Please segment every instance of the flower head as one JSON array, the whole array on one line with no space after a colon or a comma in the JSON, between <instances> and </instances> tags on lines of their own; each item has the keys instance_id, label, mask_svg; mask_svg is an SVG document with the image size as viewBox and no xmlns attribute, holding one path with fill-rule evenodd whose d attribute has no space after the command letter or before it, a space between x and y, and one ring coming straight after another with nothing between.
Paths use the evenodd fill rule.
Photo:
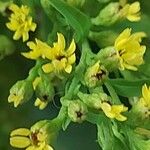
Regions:
<instances>
[{"instance_id":1,"label":"flower head","mask_svg":"<svg viewBox=\"0 0 150 150\"><path fill-rule=\"evenodd\" d=\"M17 40L21 38L22 36L23 40L23 41L27 41L29 39L29 35L28 32L31 31L35 31L36 27L36 24L32 22L32 18L33 17L29 16L29 9L28 7L23 5L20 7L16 6L18 5L12 4L9 6L9 10L12 11L12 12L9 18L10 22L6 23L6 25L11 31L15 31L15 33L13 37L14 40Z\"/></svg>"},{"instance_id":2,"label":"flower head","mask_svg":"<svg viewBox=\"0 0 150 150\"><path fill-rule=\"evenodd\" d=\"M63 70L68 73L70 73L72 70L72 64L74 64L76 59L75 52L76 46L74 40L74 38L72 41L70 45L67 49L66 51L65 48L65 41L64 36L60 33L58 33L58 42L54 43L54 45L51 51L51 53L47 53L45 52L46 59L47 58L51 60L51 63L48 63L42 66L43 70L45 73L49 73L53 71L58 72Z\"/></svg>"},{"instance_id":3,"label":"flower head","mask_svg":"<svg viewBox=\"0 0 150 150\"><path fill-rule=\"evenodd\" d=\"M144 61L143 60L143 56L145 52L146 48L146 46L142 45L140 45L141 41L143 37L146 37L146 34L143 32L139 32L132 34L131 33L131 29L127 28L121 33L115 41L115 42L114 46L117 52L117 54L120 60L120 69L122 70L127 69L136 71L137 70L137 66L141 65Z\"/></svg>"},{"instance_id":4,"label":"flower head","mask_svg":"<svg viewBox=\"0 0 150 150\"><path fill-rule=\"evenodd\" d=\"M126 17L129 21L133 22L138 21L141 19L140 12L140 3L137 1L131 4L128 4L128 3L124 5L120 12L121 16L122 17Z\"/></svg>"},{"instance_id":5,"label":"flower head","mask_svg":"<svg viewBox=\"0 0 150 150\"><path fill-rule=\"evenodd\" d=\"M41 121L37 123L39 124L38 125L37 127L32 129L32 126L30 130L26 128L20 128L12 131L10 135L10 142L11 146L18 148L26 148L26 150L53 150L53 149L49 144L48 135L46 131L44 129L43 131L45 124L46 126L46 121Z\"/></svg>"},{"instance_id":6,"label":"flower head","mask_svg":"<svg viewBox=\"0 0 150 150\"><path fill-rule=\"evenodd\" d=\"M19 81L15 84L14 84L10 90L10 94L8 98L8 102L10 103L12 102L14 103L14 107L16 107L20 104L21 104L26 101L30 99L31 98L33 94L33 90L32 83L30 81L26 80L21 80L23 81Z\"/></svg>"},{"instance_id":7,"label":"flower head","mask_svg":"<svg viewBox=\"0 0 150 150\"><path fill-rule=\"evenodd\" d=\"M125 121L127 118L120 113L127 111L129 109L123 105L112 105L112 107L109 103L105 102L102 102L101 104L101 108L107 117L114 119L114 118L118 120L119 121Z\"/></svg>"},{"instance_id":8,"label":"flower head","mask_svg":"<svg viewBox=\"0 0 150 150\"><path fill-rule=\"evenodd\" d=\"M37 39L36 40L36 44L33 42L28 42L27 44L32 51L25 53L23 53L21 54L27 58L32 59L37 59L40 57L49 61L50 61L49 63L45 64L42 66L43 70L45 73L56 72L63 71L63 70L68 73L70 73L72 70L72 64L74 64L76 59L75 52L76 46L74 40L74 38L69 46L66 51L65 48L65 41L64 36L60 33L58 33L58 42L55 42L53 45L53 47L51 47L45 43Z\"/></svg>"}]
</instances>

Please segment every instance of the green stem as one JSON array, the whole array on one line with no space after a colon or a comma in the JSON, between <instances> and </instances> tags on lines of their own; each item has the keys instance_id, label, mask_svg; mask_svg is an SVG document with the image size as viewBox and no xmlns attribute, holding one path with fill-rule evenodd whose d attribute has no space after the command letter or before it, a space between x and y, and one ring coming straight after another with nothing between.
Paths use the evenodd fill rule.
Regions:
<instances>
[{"instance_id":1,"label":"green stem","mask_svg":"<svg viewBox=\"0 0 150 150\"><path fill-rule=\"evenodd\" d=\"M32 68L31 68L29 72L29 77L28 75L27 80L33 81L38 75L38 69L41 67L42 63L41 59L38 59L36 62L35 66Z\"/></svg>"},{"instance_id":2,"label":"green stem","mask_svg":"<svg viewBox=\"0 0 150 150\"><path fill-rule=\"evenodd\" d=\"M108 81L104 83L106 87L109 92L111 97L112 97L113 102L116 104L121 104L120 100L115 90L109 82Z\"/></svg>"}]
</instances>

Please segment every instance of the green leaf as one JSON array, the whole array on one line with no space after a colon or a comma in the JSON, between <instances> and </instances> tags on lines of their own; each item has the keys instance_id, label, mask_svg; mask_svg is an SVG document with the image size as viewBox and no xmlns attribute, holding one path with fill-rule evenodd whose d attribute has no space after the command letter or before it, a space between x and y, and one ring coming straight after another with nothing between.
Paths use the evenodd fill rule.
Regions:
<instances>
[{"instance_id":1,"label":"green leaf","mask_svg":"<svg viewBox=\"0 0 150 150\"><path fill-rule=\"evenodd\" d=\"M141 94L142 85L146 84L145 83L149 85L150 85L150 79L142 79L134 80L118 79L111 79L107 82L111 82L110 83L114 88L117 94L121 96L128 97L140 96Z\"/></svg>"},{"instance_id":2,"label":"green leaf","mask_svg":"<svg viewBox=\"0 0 150 150\"><path fill-rule=\"evenodd\" d=\"M117 130L117 128L113 129L112 130L112 126L114 128L112 125L111 121L108 119L106 118L102 120L101 123L100 122L97 126L98 132L98 141L103 150L129 150L129 149L123 136L117 131L115 131L115 135L113 130ZM117 133L117 137L116 135Z\"/></svg>"},{"instance_id":3,"label":"green leaf","mask_svg":"<svg viewBox=\"0 0 150 150\"><path fill-rule=\"evenodd\" d=\"M41 0L41 3L45 11L48 15L48 11L52 8L50 7L54 7L57 11L63 15L68 23L75 31L75 38L76 42L82 41L87 35L89 31L91 24L90 19L85 14L81 12L77 9L60 0Z\"/></svg>"}]
</instances>

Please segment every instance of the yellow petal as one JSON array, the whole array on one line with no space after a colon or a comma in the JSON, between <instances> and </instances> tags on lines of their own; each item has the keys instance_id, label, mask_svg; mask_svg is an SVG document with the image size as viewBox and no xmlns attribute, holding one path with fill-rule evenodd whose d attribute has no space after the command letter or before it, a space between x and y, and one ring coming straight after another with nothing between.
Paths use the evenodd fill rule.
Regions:
<instances>
[{"instance_id":1,"label":"yellow petal","mask_svg":"<svg viewBox=\"0 0 150 150\"><path fill-rule=\"evenodd\" d=\"M13 38L15 40L17 40L21 38L22 34L20 30L17 30L14 35Z\"/></svg>"},{"instance_id":2,"label":"yellow petal","mask_svg":"<svg viewBox=\"0 0 150 150\"><path fill-rule=\"evenodd\" d=\"M16 136L15 137L11 137L10 140L11 147L12 146L18 148L24 148L28 147L31 143L30 139L26 137Z\"/></svg>"},{"instance_id":3,"label":"yellow petal","mask_svg":"<svg viewBox=\"0 0 150 150\"><path fill-rule=\"evenodd\" d=\"M105 112L110 112L111 110L111 105L105 102L104 101L101 105L101 109Z\"/></svg>"},{"instance_id":4,"label":"yellow petal","mask_svg":"<svg viewBox=\"0 0 150 150\"><path fill-rule=\"evenodd\" d=\"M76 60L76 55L74 54L69 57L68 58L68 64L74 64Z\"/></svg>"},{"instance_id":5,"label":"yellow petal","mask_svg":"<svg viewBox=\"0 0 150 150\"><path fill-rule=\"evenodd\" d=\"M34 91L41 80L41 77L36 77L32 84L33 84L33 85Z\"/></svg>"},{"instance_id":6,"label":"yellow petal","mask_svg":"<svg viewBox=\"0 0 150 150\"><path fill-rule=\"evenodd\" d=\"M10 135L11 136L19 135L22 136L29 136L30 134L30 130L26 128L18 128L20 129L13 130Z\"/></svg>"},{"instance_id":7,"label":"yellow petal","mask_svg":"<svg viewBox=\"0 0 150 150\"><path fill-rule=\"evenodd\" d=\"M129 14L134 14L140 11L140 4L138 1L133 3L130 5L129 11Z\"/></svg>"},{"instance_id":8,"label":"yellow petal","mask_svg":"<svg viewBox=\"0 0 150 150\"><path fill-rule=\"evenodd\" d=\"M65 68L65 70L67 73L71 73L72 69L72 67L73 66L69 65Z\"/></svg>"},{"instance_id":9,"label":"yellow petal","mask_svg":"<svg viewBox=\"0 0 150 150\"><path fill-rule=\"evenodd\" d=\"M132 22L136 22L140 20L141 20L141 18L140 14L135 14L137 15L129 15L128 14L127 19Z\"/></svg>"},{"instance_id":10,"label":"yellow petal","mask_svg":"<svg viewBox=\"0 0 150 150\"><path fill-rule=\"evenodd\" d=\"M148 106L150 103L150 91L145 83L144 86L142 88L142 94L145 102Z\"/></svg>"},{"instance_id":11,"label":"yellow petal","mask_svg":"<svg viewBox=\"0 0 150 150\"><path fill-rule=\"evenodd\" d=\"M29 35L28 32L24 32L23 35L23 42L27 41L29 39Z\"/></svg>"},{"instance_id":12,"label":"yellow petal","mask_svg":"<svg viewBox=\"0 0 150 150\"><path fill-rule=\"evenodd\" d=\"M115 41L115 47L117 50L121 48L119 47L122 46L124 42L125 43L127 41L131 34L131 29L128 28L124 30L118 37Z\"/></svg>"},{"instance_id":13,"label":"yellow petal","mask_svg":"<svg viewBox=\"0 0 150 150\"><path fill-rule=\"evenodd\" d=\"M54 69L53 65L50 63L48 63L44 65L43 64L42 68L45 73L49 73L53 71Z\"/></svg>"},{"instance_id":14,"label":"yellow petal","mask_svg":"<svg viewBox=\"0 0 150 150\"><path fill-rule=\"evenodd\" d=\"M117 115L115 118L119 121L123 121L127 120L127 117L126 117L122 115Z\"/></svg>"},{"instance_id":15,"label":"yellow petal","mask_svg":"<svg viewBox=\"0 0 150 150\"><path fill-rule=\"evenodd\" d=\"M65 47L65 39L63 35L64 34L58 33L57 32L58 39L58 43L57 43L59 47L60 51L64 51Z\"/></svg>"},{"instance_id":16,"label":"yellow petal","mask_svg":"<svg viewBox=\"0 0 150 150\"><path fill-rule=\"evenodd\" d=\"M76 46L74 39L73 39L69 47L66 52L67 54L67 56L69 56L73 54L75 52Z\"/></svg>"}]
</instances>

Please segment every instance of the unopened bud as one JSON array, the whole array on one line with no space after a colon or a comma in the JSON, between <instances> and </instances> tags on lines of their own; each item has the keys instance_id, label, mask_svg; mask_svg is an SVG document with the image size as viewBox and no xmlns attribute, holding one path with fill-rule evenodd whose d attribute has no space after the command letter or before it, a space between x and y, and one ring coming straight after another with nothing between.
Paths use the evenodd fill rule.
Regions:
<instances>
[{"instance_id":1,"label":"unopened bud","mask_svg":"<svg viewBox=\"0 0 150 150\"><path fill-rule=\"evenodd\" d=\"M73 100L75 101L71 101L68 107L68 115L73 122L75 122L82 123L86 118L86 116L88 112L87 107L82 101L78 100Z\"/></svg>"},{"instance_id":2,"label":"unopened bud","mask_svg":"<svg viewBox=\"0 0 150 150\"><path fill-rule=\"evenodd\" d=\"M119 9L120 5L118 2L114 2L109 4L105 7L105 8L100 11L99 15L95 18L94 18L91 20L94 25L98 25L109 26L113 24L117 21L118 21L119 17L120 17L119 12L118 14L120 7Z\"/></svg>"},{"instance_id":3,"label":"unopened bud","mask_svg":"<svg viewBox=\"0 0 150 150\"><path fill-rule=\"evenodd\" d=\"M85 74L85 82L88 87L94 87L102 83L105 78L107 77L108 73L104 66L102 65L100 65L100 61L98 61L98 62L88 68Z\"/></svg>"},{"instance_id":4,"label":"unopened bud","mask_svg":"<svg viewBox=\"0 0 150 150\"><path fill-rule=\"evenodd\" d=\"M113 48L115 47L107 47L105 48L100 50L97 55L96 58L97 60L101 60L102 66L103 64L105 68L109 71L111 71L115 69L118 69L120 63L119 62L119 58L117 54L115 49Z\"/></svg>"},{"instance_id":5,"label":"unopened bud","mask_svg":"<svg viewBox=\"0 0 150 150\"><path fill-rule=\"evenodd\" d=\"M97 109L101 109L101 103L104 102L108 101L109 99L107 95L108 94L106 94L102 92L89 94L85 94L80 92L79 91L78 96L87 106L91 108L99 110Z\"/></svg>"}]
</instances>

